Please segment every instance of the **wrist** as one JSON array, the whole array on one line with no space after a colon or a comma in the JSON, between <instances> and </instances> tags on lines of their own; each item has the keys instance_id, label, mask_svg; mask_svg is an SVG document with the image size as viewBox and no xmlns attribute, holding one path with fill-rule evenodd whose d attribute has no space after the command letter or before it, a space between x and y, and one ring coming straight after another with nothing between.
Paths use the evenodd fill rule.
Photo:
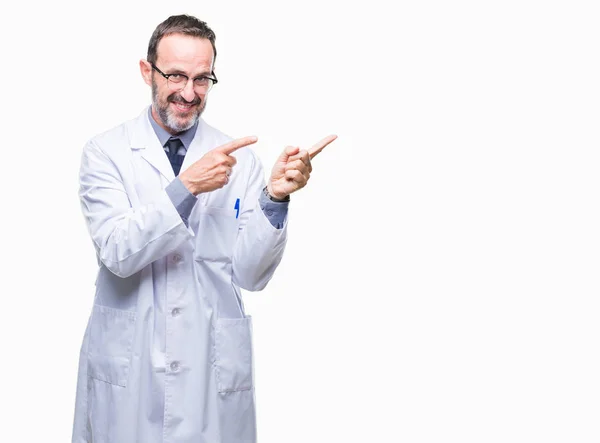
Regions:
<instances>
[{"instance_id":1,"label":"wrist","mask_svg":"<svg viewBox=\"0 0 600 443\"><path fill-rule=\"evenodd\" d=\"M281 196L275 196L271 189L269 185L268 185L263 188L263 192L267 198L268 197L271 201L276 202L288 202L290 201L290 197L289 195Z\"/></svg>"},{"instance_id":2,"label":"wrist","mask_svg":"<svg viewBox=\"0 0 600 443\"><path fill-rule=\"evenodd\" d=\"M188 179L185 174L186 173L183 173L178 176L181 181L188 191L195 196L199 194L201 192L200 191L193 181Z\"/></svg>"}]
</instances>

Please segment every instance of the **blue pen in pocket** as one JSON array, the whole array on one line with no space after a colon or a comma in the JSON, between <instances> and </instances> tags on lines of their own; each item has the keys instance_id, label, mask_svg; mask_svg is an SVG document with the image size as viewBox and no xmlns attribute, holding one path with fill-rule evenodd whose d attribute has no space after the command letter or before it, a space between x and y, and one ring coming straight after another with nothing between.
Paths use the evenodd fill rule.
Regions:
<instances>
[{"instance_id":1,"label":"blue pen in pocket","mask_svg":"<svg viewBox=\"0 0 600 443\"><path fill-rule=\"evenodd\" d=\"M234 208L237 212L236 213L236 220L239 217L240 201L239 197L238 199L237 197Z\"/></svg>"}]
</instances>

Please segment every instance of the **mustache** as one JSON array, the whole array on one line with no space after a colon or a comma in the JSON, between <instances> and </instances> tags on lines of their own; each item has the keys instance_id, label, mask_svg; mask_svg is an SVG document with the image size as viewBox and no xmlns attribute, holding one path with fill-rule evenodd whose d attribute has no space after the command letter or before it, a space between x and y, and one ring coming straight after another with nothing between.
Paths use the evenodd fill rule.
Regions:
<instances>
[{"instance_id":1,"label":"mustache","mask_svg":"<svg viewBox=\"0 0 600 443\"><path fill-rule=\"evenodd\" d=\"M178 93L174 93L169 96L168 95L167 101L173 103L180 103L188 105L198 105L201 103L201 99L197 97L196 96L194 100L190 102L186 100Z\"/></svg>"}]
</instances>

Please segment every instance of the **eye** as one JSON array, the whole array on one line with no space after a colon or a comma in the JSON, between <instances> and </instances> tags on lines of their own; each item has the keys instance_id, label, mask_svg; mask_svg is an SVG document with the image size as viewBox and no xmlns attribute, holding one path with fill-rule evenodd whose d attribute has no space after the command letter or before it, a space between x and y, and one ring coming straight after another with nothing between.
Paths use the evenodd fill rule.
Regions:
<instances>
[{"instance_id":1,"label":"eye","mask_svg":"<svg viewBox=\"0 0 600 443\"><path fill-rule=\"evenodd\" d=\"M197 86L206 86L208 83L210 79L207 77L201 76L203 77L198 77L194 79L194 84Z\"/></svg>"},{"instance_id":2,"label":"eye","mask_svg":"<svg viewBox=\"0 0 600 443\"><path fill-rule=\"evenodd\" d=\"M171 81L174 83L178 83L181 82L186 79L186 76L185 76L181 74L170 74L169 79Z\"/></svg>"}]
</instances>

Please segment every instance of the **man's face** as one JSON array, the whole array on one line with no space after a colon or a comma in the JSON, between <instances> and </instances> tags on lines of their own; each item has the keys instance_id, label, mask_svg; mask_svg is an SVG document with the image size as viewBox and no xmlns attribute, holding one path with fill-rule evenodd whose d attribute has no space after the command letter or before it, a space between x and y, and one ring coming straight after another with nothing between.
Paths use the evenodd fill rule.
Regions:
<instances>
[{"instance_id":1,"label":"man's face","mask_svg":"<svg viewBox=\"0 0 600 443\"><path fill-rule=\"evenodd\" d=\"M184 131L192 127L205 109L207 92L194 90L193 81L189 81L181 91L175 91L170 88L166 79L153 69L151 73L152 99L153 107L152 112L154 117L162 127L171 133L176 133ZM213 49L209 40L178 34L172 34L161 39L157 49L157 58L155 66L166 74L180 73L185 75L192 79L204 75L211 75L213 67Z\"/></svg>"}]
</instances>

